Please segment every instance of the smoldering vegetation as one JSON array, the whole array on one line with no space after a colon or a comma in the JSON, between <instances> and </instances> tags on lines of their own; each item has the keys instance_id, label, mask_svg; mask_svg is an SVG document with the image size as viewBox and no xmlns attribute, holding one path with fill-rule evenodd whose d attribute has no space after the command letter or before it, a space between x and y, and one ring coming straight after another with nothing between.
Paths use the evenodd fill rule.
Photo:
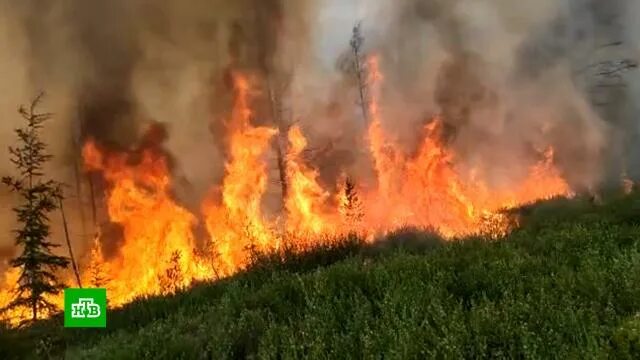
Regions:
<instances>
[{"instance_id":1,"label":"smoldering vegetation","mask_svg":"<svg viewBox=\"0 0 640 360\"><path fill-rule=\"evenodd\" d=\"M556 1L516 2L505 0L380 0L344 2L337 0L192 0L121 0L102 2L67 0L52 2L0 0L0 71L4 96L0 98L0 144L12 144L12 129L20 123L14 109L40 89L48 91L47 110L57 114L46 137L56 158L51 174L76 188L68 198L75 212L72 235L78 239L92 236L88 185L82 174L79 154L82 143L88 136L115 150L136 148L150 124L161 124L167 134L161 146L172 158L176 196L188 207L197 209L204 192L222 178L225 155L224 123L231 104L230 76L233 71L246 72L254 86L254 123L286 128L286 124L300 122L315 152L309 159L319 170L325 186L330 188L343 170L368 177L369 160L363 153L365 131L356 100L356 88L347 64L349 31L356 21L363 21L366 51L379 54L384 75L382 107L384 125L391 138L410 153L418 142L417 129L438 114L447 125L447 142L456 152L461 168L480 168L497 188L519 180L547 147L553 147L559 168L577 191L589 190L601 183L607 173L615 180L630 164L634 139L611 135L637 130L637 107L621 116L594 107L582 80L574 74L589 60L590 44L606 30L594 26L594 15L603 11L587 1ZM638 26L633 24L639 9L632 0L621 1L624 46L638 59ZM636 75L629 75L629 104L636 103L640 92ZM616 169L605 169L602 164L614 158L622 163ZM281 98L282 112L273 111L273 94ZM12 171L5 157L1 159L0 174ZM1 208L0 219L10 219L7 209ZM336 25L346 31L334 37ZM3 222L0 228L9 229L12 224Z\"/></svg>"}]
</instances>

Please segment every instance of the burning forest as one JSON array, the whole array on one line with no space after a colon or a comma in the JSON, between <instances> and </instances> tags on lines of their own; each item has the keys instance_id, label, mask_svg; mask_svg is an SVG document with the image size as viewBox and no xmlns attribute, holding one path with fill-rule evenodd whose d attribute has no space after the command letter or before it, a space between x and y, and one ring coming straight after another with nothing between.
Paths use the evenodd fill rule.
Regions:
<instances>
[{"instance_id":1,"label":"burning forest","mask_svg":"<svg viewBox=\"0 0 640 360\"><path fill-rule=\"evenodd\" d=\"M608 138L611 128L572 83L567 50L545 55L557 64L531 65L530 49L555 48L547 26L563 16L546 1L518 26L509 23L509 14L521 10L495 4L499 19L490 18L475 26L500 26L513 32L509 37L490 29L477 35L463 24L468 14L439 1L376 2L379 12L390 11L394 17L385 24L380 16L364 14L365 26L350 24L338 44L321 38L321 24L309 20L326 10L321 2L243 1L233 5L213 0L221 11L216 15L199 15L203 0L188 8L176 2L116 1L100 10L77 0L49 8L50 15L36 21L25 16L37 5L29 1L8 12L17 16L4 29L8 35L20 25L27 82L48 86L50 95L41 106L52 105L60 131L45 136L55 156L51 174L65 182L65 205L78 274L69 269L58 272L67 285L107 288L110 306L117 307L143 296L172 293L200 281L214 281L244 271L257 254L274 254L284 250L302 252L354 235L368 242L383 241L385 234L404 228L425 229L452 241L476 234L498 239L518 227L518 218L507 211L536 201L596 191L603 178ZM22 269L0 265L0 309L10 303ZM123 29L99 31L92 19L100 14L113 18L123 14ZM86 54L74 75L67 71L77 60L56 54L65 49L75 54ZM28 317L30 309L14 309L3 316L14 324ZM47 34L45 28L74 19L57 34ZM53 218L55 242L62 244L62 229ZM311 56L318 49L331 59L328 67L319 56ZM49 300L60 309L63 300L58 294ZM478 46L494 43L496 47L485 54ZM621 183L628 173L618 170L616 177ZM0 248L15 253L8 240ZM47 42L60 45L63 50L43 46ZM14 223L2 227L8 234ZM65 245L55 251L67 253Z\"/></svg>"}]
</instances>

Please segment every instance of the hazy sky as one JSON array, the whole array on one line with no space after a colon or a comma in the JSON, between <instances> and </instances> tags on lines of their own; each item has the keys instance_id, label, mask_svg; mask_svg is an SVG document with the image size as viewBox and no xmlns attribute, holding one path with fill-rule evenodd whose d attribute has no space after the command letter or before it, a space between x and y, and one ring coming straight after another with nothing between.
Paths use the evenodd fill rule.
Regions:
<instances>
[{"instance_id":1,"label":"hazy sky","mask_svg":"<svg viewBox=\"0 0 640 360\"><path fill-rule=\"evenodd\" d=\"M352 29L355 23L359 21L363 21L363 26L367 26L367 20L374 16L376 11L384 0L353 0L349 1L341 0L324 0L322 11L318 14L316 34L318 39L317 56L328 66L333 66L338 54L343 51L348 44Z\"/></svg>"}]
</instances>

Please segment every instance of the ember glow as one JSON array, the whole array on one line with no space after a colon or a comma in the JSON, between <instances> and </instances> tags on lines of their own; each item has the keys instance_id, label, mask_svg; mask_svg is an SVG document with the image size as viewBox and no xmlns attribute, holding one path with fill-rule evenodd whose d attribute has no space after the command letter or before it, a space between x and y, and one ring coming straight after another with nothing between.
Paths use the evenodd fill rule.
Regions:
<instances>
[{"instance_id":1,"label":"ember glow","mask_svg":"<svg viewBox=\"0 0 640 360\"><path fill-rule=\"evenodd\" d=\"M82 152L86 171L101 175L106 184L106 205L110 222L122 228L122 238L116 253L108 258L103 254L101 243L106 241L99 230L89 252L81 262L81 277L87 286L107 287L110 306L119 306L141 296L174 292L199 280L213 280L231 275L245 269L254 254L277 251L285 246L299 250L309 249L355 231L367 239L373 239L400 227L409 226L439 231L445 238L454 238L476 233L498 236L508 232L513 223L500 211L549 197L570 195L571 190L554 165L553 148L544 149L523 179L513 186L494 188L483 179L482 170L462 167L456 154L444 141L442 120L437 117L426 122L419 131L421 140L414 152L408 152L396 144L385 130L379 90L385 84L375 56L368 62L370 91L366 117L368 121L365 142L375 176L373 183L345 181L346 175L329 184L322 183L318 170L304 157L309 143L303 127L294 125L288 129L285 156L287 189L282 208L278 213L265 212L263 204L272 176L267 169L273 166L273 144L279 131L274 128L252 124L254 111L251 107L252 85L249 78L237 73L233 77L234 102L225 124L227 156L222 184L213 187L202 201L200 212L190 211L172 196L173 179L166 155L161 150L151 146L128 152L115 152L88 138ZM17 276L16 269L4 274L0 296L0 307L8 302ZM195 229L198 225L206 228L207 238L198 240ZM15 313L8 315L15 323L22 315ZM68 276L67 283L74 284L73 277Z\"/></svg>"}]
</instances>

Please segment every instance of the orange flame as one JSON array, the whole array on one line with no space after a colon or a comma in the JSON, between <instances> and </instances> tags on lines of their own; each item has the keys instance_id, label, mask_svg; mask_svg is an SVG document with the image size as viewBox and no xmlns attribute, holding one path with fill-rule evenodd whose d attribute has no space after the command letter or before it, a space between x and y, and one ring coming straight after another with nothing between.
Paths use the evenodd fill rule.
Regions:
<instances>
[{"instance_id":1,"label":"orange flame","mask_svg":"<svg viewBox=\"0 0 640 360\"><path fill-rule=\"evenodd\" d=\"M197 249L193 229L198 221L196 216L178 204L171 194L171 176L166 157L159 149L146 148L136 152L113 153L104 150L92 140L87 141L82 152L87 170L101 173L107 184L106 203L110 222L122 227L122 240L116 255L106 258L100 245L117 239L105 239L99 232L82 268L82 279L86 285L107 287L110 306L119 306L138 296L171 292L199 280L232 275L250 264L252 252L278 251L283 240L292 241L295 249L304 249L320 244L324 236L356 231L368 238L406 225L435 229L448 238L478 232L488 232L494 235L504 234L512 224L499 210L558 195L570 195L570 188L553 164L553 148L546 149L539 163L532 166L527 177L517 185L504 189L491 189L477 173L468 176L460 170L456 154L443 141L443 122L437 117L424 126L422 140L415 153L407 154L390 139L384 129L380 100L382 81L378 58L373 57L367 63L369 92L366 107L368 148L377 180L375 186L339 180L337 193L331 193L320 184L317 171L304 157L308 144L302 130L296 125L289 130L286 157L287 196L284 200L285 229L278 228L278 219L265 216L262 202L268 190L267 151L276 129L251 125L252 112L249 95L251 87L247 78L236 74L234 78L234 104L227 123L227 159L222 185L212 189L202 204L202 220L209 234L205 249ZM19 272L15 269L4 273L4 283L0 283L0 307L10 301ZM12 318L22 318L24 314L12 313Z\"/></svg>"},{"instance_id":2,"label":"orange flame","mask_svg":"<svg viewBox=\"0 0 640 360\"><path fill-rule=\"evenodd\" d=\"M326 219L326 212L324 208L329 195L317 182L317 172L306 165L302 159L302 155L307 146L307 141L298 126L294 126L287 132L290 146L287 156L287 183L289 188L285 206L287 213L287 233L292 234L297 234L308 241L324 233L331 231L332 224Z\"/></svg>"},{"instance_id":3,"label":"orange flame","mask_svg":"<svg viewBox=\"0 0 640 360\"><path fill-rule=\"evenodd\" d=\"M151 149L143 149L137 164L132 163L132 154L106 154L98 149L97 145L92 141L88 141L82 151L88 169L101 172L110 186L107 196L107 208L110 221L122 226L124 241L116 258L110 261L108 276L111 303L115 305L121 304L141 295L163 293L159 280L164 276L167 266L174 253L180 253L180 271L184 274L179 285L186 286L190 281L204 277L202 267L193 254L195 244L192 229L197 222L195 216L174 202L170 194L171 181L165 157Z\"/></svg>"},{"instance_id":4,"label":"orange flame","mask_svg":"<svg viewBox=\"0 0 640 360\"><path fill-rule=\"evenodd\" d=\"M232 274L246 265L248 261L247 250L268 251L278 247L278 243L273 234L270 226L262 216L261 201L267 186L266 167L262 158L268 147L270 139L277 133L274 129L263 127L254 127L249 123L252 113L248 103L249 83L244 77L236 75L234 81L236 95L231 120L228 125L230 133L229 160L226 166L226 173L222 187L222 203L218 204L216 197L218 190L213 191L202 207L213 250L218 259L215 263L219 268L215 270L224 275Z\"/></svg>"},{"instance_id":5,"label":"orange flame","mask_svg":"<svg viewBox=\"0 0 640 360\"><path fill-rule=\"evenodd\" d=\"M404 163L401 155L396 149L389 145L389 140L385 135L382 123L379 107L379 100L381 83L383 78L379 68L378 58L374 56L367 61L367 82L369 90L366 116L369 122L368 131L369 149L372 155L378 179L378 189L377 193L384 199L390 201L396 197L398 189L393 185L397 183L394 178L398 176L398 165Z\"/></svg>"}]
</instances>

